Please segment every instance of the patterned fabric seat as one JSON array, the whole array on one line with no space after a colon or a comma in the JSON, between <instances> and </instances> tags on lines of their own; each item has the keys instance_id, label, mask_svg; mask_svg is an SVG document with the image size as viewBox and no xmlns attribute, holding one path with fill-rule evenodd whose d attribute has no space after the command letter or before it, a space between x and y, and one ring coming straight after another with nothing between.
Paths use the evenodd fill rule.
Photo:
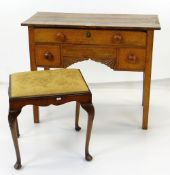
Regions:
<instances>
[{"instance_id":1,"label":"patterned fabric seat","mask_svg":"<svg viewBox=\"0 0 170 175\"><path fill-rule=\"evenodd\" d=\"M24 72L16 73L11 75L11 97L24 97L35 96L42 95L40 96L59 94L66 94L79 93L88 92L89 90L87 85L79 69L59 69L57 70L38 71Z\"/></svg>"}]
</instances>

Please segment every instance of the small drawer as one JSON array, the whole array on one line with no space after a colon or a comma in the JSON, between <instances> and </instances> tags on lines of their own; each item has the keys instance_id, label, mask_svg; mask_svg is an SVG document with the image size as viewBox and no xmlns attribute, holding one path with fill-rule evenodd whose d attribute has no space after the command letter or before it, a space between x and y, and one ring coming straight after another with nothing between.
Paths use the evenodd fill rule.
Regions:
<instances>
[{"instance_id":1,"label":"small drawer","mask_svg":"<svg viewBox=\"0 0 170 175\"><path fill-rule=\"evenodd\" d=\"M146 50L145 49L137 48L120 48L122 49L118 49L118 57L116 67L117 70L125 70L129 71L127 70L138 71L143 71L145 67Z\"/></svg>"},{"instance_id":2,"label":"small drawer","mask_svg":"<svg viewBox=\"0 0 170 175\"><path fill-rule=\"evenodd\" d=\"M36 64L37 66L48 67L59 67L61 65L60 50L60 46L56 46L55 44L55 46L43 45L36 45L35 48L35 56Z\"/></svg>"},{"instance_id":3,"label":"small drawer","mask_svg":"<svg viewBox=\"0 0 170 175\"><path fill-rule=\"evenodd\" d=\"M90 59L94 60L98 62L100 62L107 65L108 66L112 68L114 68L114 66L116 62L116 49L112 47L106 46L96 46L92 47L87 45L63 45L62 49L63 61L64 67L66 67L74 63L74 62Z\"/></svg>"},{"instance_id":4,"label":"small drawer","mask_svg":"<svg viewBox=\"0 0 170 175\"><path fill-rule=\"evenodd\" d=\"M141 46L145 46L146 44L146 34L145 32L137 31L126 31L106 30L94 30L74 29L48 29L38 28L34 30L35 42L46 42L63 43L82 44L102 44L102 45L106 44L111 45L124 45Z\"/></svg>"}]
</instances>

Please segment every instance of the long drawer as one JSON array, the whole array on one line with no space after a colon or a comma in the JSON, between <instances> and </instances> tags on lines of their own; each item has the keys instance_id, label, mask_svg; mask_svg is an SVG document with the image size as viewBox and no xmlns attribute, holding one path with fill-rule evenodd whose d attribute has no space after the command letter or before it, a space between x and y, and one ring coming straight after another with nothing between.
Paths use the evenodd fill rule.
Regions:
<instances>
[{"instance_id":1,"label":"long drawer","mask_svg":"<svg viewBox=\"0 0 170 175\"><path fill-rule=\"evenodd\" d=\"M138 46L142 46L142 47L146 46L146 33L141 31L126 31L106 30L94 30L74 29L59 29L47 28L49 29L43 28L35 28L34 30L35 42L44 42L59 43L63 43L82 44L100 44L105 45L103 44L112 45L120 45L125 46L123 45Z\"/></svg>"}]
</instances>

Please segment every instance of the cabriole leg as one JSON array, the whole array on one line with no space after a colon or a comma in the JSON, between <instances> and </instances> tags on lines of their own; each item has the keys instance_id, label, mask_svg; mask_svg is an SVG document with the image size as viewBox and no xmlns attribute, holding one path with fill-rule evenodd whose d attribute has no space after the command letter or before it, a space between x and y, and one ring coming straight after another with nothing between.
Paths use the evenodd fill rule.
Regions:
<instances>
[{"instance_id":1,"label":"cabriole leg","mask_svg":"<svg viewBox=\"0 0 170 175\"><path fill-rule=\"evenodd\" d=\"M17 136L19 139L20 135L18 123L18 120L16 118L16 126Z\"/></svg>"},{"instance_id":2,"label":"cabriole leg","mask_svg":"<svg viewBox=\"0 0 170 175\"><path fill-rule=\"evenodd\" d=\"M16 155L17 160L14 166L15 169L20 169L22 167L21 162L19 147L18 143L17 132L17 116L20 114L21 110L17 110L15 111L9 111L8 119L11 132L14 145L15 149Z\"/></svg>"},{"instance_id":3,"label":"cabriole leg","mask_svg":"<svg viewBox=\"0 0 170 175\"><path fill-rule=\"evenodd\" d=\"M80 103L78 102L76 102L76 107L75 120L75 129L76 131L80 131L81 129L81 127L79 125L79 121L80 107Z\"/></svg>"},{"instance_id":4,"label":"cabriole leg","mask_svg":"<svg viewBox=\"0 0 170 175\"><path fill-rule=\"evenodd\" d=\"M81 104L82 108L88 113L88 120L87 131L86 138L85 153L85 159L88 161L90 161L94 158L90 155L89 150L89 145L91 134L92 128L94 117L94 108L92 104Z\"/></svg>"}]
</instances>

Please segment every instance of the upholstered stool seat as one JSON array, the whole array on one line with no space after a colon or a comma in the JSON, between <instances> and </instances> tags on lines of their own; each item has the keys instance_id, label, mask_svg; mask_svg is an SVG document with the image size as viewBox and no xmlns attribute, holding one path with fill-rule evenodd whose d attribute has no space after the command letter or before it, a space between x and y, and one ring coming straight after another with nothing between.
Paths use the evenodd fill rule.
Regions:
<instances>
[{"instance_id":1,"label":"upholstered stool seat","mask_svg":"<svg viewBox=\"0 0 170 175\"><path fill-rule=\"evenodd\" d=\"M36 71L15 73L11 75L11 97L14 97L19 98L17 97L41 96L52 95L63 94L80 93L89 92L88 86L87 85L82 76L81 72L77 69L60 69L56 70Z\"/></svg>"},{"instance_id":2,"label":"upholstered stool seat","mask_svg":"<svg viewBox=\"0 0 170 175\"><path fill-rule=\"evenodd\" d=\"M55 105L60 105L72 101L77 101L76 110L75 128L78 132L81 129L78 124L79 118L79 106L81 105L83 109L87 110L88 116L88 122L86 139L85 152L85 156L86 160L92 160L92 156L89 153L89 144L92 126L93 121L94 117L94 108L92 104L92 95L79 69L56 69L58 70L35 71L15 73L10 76L9 99L9 114L8 118L11 131L15 148L17 159L17 161L14 167L17 169L21 169L21 162L20 153L19 149L17 135L19 138L19 131L18 126L17 117L20 113L22 108L27 105L43 106L47 106L52 104Z\"/></svg>"}]
</instances>

